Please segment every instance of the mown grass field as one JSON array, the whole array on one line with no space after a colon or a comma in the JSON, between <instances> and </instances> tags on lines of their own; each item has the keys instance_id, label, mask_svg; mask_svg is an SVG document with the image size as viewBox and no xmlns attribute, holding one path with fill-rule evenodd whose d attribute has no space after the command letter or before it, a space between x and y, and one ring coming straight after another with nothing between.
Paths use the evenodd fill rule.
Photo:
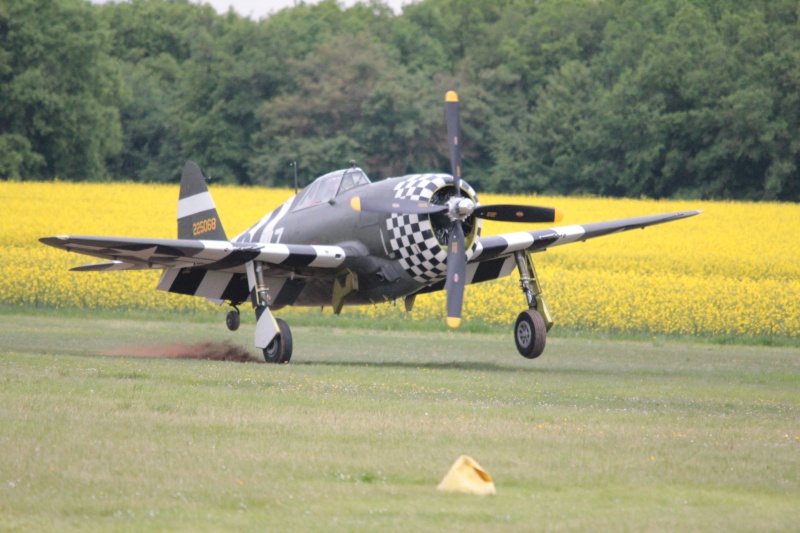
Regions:
<instances>
[{"instance_id":1,"label":"mown grass field","mask_svg":"<svg viewBox=\"0 0 800 533\"><path fill-rule=\"evenodd\" d=\"M223 531L228 530L369 531L796 531L800 516L800 350L667 342L613 342L596 339L551 339L547 353L533 362L517 356L509 334L374 331L328 327L296 327L293 364L280 366L124 356L206 341L250 345L252 323L232 334L223 327L162 317L159 321L87 318L11 313L0 319L0 531ZM442 494L434 488L459 454L471 454L493 475L498 491L495 497Z\"/></svg>"}]
</instances>

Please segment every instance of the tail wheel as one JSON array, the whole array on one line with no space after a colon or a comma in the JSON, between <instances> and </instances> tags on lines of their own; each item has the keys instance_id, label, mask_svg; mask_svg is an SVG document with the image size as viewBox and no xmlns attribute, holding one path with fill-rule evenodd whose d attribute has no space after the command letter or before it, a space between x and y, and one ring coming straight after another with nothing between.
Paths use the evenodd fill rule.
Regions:
<instances>
[{"instance_id":1,"label":"tail wheel","mask_svg":"<svg viewBox=\"0 0 800 533\"><path fill-rule=\"evenodd\" d=\"M270 363L288 363L291 359L293 347L292 337L290 329L287 323L279 318L275 318L279 328L279 333L263 351L265 362Z\"/></svg>"},{"instance_id":2,"label":"tail wheel","mask_svg":"<svg viewBox=\"0 0 800 533\"><path fill-rule=\"evenodd\" d=\"M521 312L517 319L514 330L516 347L522 356L529 359L533 359L542 354L545 348L547 328L544 319L540 313L532 309Z\"/></svg>"},{"instance_id":3,"label":"tail wheel","mask_svg":"<svg viewBox=\"0 0 800 533\"><path fill-rule=\"evenodd\" d=\"M240 323L240 314L238 310L228 312L226 318L226 322L227 328L231 331L235 331L239 329Z\"/></svg>"}]
</instances>

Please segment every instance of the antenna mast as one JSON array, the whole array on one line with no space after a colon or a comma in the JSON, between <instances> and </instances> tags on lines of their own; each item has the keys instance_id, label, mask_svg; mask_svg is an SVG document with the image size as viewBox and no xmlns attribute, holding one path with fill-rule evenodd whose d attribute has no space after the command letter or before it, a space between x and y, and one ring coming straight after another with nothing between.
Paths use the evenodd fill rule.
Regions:
<instances>
[{"instance_id":1,"label":"antenna mast","mask_svg":"<svg viewBox=\"0 0 800 533\"><path fill-rule=\"evenodd\" d=\"M294 189L296 195L298 192L298 187L297 166L297 161L294 161L289 165L294 167Z\"/></svg>"}]
</instances>

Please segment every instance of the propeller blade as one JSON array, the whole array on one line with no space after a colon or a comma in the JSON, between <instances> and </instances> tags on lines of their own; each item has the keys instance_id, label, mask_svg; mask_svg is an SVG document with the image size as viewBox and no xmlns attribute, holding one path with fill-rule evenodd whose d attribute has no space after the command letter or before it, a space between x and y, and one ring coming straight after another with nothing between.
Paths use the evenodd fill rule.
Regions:
<instances>
[{"instance_id":1,"label":"propeller blade","mask_svg":"<svg viewBox=\"0 0 800 533\"><path fill-rule=\"evenodd\" d=\"M563 218L563 212L558 209L534 206L498 204L496 205L483 205L476 207L473 212L474 216L481 218L506 222L515 222L538 223L560 222Z\"/></svg>"},{"instance_id":2,"label":"propeller blade","mask_svg":"<svg viewBox=\"0 0 800 533\"><path fill-rule=\"evenodd\" d=\"M449 207L441 205L431 204L424 201L418 201L407 199L376 197L365 198L356 196L352 198L350 204L352 209L356 211L361 211L383 213L414 214L434 214L446 212Z\"/></svg>"},{"instance_id":3,"label":"propeller blade","mask_svg":"<svg viewBox=\"0 0 800 533\"><path fill-rule=\"evenodd\" d=\"M447 304L447 324L452 328L458 327L461 321L461 313L465 288L466 264L465 241L464 232L461 223L457 221L449 232L448 253L446 262L447 272L446 284L445 284Z\"/></svg>"},{"instance_id":4,"label":"propeller blade","mask_svg":"<svg viewBox=\"0 0 800 533\"><path fill-rule=\"evenodd\" d=\"M452 91L448 91L445 98L446 102L445 109L448 137L448 142L451 164L451 171L454 178L455 195L461 197L461 152L460 123L458 101L458 96L456 92Z\"/></svg>"}]
</instances>

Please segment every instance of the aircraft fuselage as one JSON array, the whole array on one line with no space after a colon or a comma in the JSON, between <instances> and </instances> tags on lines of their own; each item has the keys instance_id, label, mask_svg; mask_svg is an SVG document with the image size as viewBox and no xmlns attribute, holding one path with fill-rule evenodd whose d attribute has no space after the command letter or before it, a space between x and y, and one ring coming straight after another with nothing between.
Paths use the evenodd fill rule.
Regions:
<instances>
[{"instance_id":1,"label":"aircraft fuselage","mask_svg":"<svg viewBox=\"0 0 800 533\"><path fill-rule=\"evenodd\" d=\"M276 308L282 305L298 305L317 306L330 305L335 277L354 276L357 289L347 294L346 305L358 305L382 302L410 295L443 278L445 274L446 246L440 226L447 225L448 220L437 220L435 216L374 213L354 210L350 203L353 197L380 197L443 202L448 188L452 190L452 177L444 174L421 174L389 179L374 183L365 182L342 191L332 189L326 192L323 186L326 179L341 179L339 175L361 170L347 169L324 176L268 214L258 223L233 240L244 243L289 243L339 246L348 251L348 257L340 272L328 279L302 279L302 268L295 271L299 278L287 280L287 273L272 269L267 275L271 293L275 295ZM462 180L462 190L476 200L474 191ZM479 221L470 234L470 244L479 231Z\"/></svg>"}]
</instances>

